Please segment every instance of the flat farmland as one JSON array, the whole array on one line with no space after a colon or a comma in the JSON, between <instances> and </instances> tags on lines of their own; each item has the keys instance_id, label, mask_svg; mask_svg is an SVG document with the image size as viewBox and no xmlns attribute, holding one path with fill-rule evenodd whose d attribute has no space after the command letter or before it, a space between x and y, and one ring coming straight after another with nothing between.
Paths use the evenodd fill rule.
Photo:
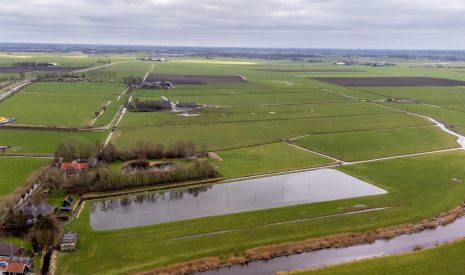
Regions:
<instances>
[{"instance_id":1,"label":"flat farmland","mask_svg":"<svg viewBox=\"0 0 465 275\"><path fill-rule=\"evenodd\" d=\"M144 77L147 72L151 69L151 66L155 63L151 62L122 61L124 62L112 64L111 66L96 70L90 71L85 73L87 77L91 78L95 81L99 81L108 82L112 80L116 82L121 82L127 77Z\"/></svg>"},{"instance_id":2,"label":"flat farmland","mask_svg":"<svg viewBox=\"0 0 465 275\"><path fill-rule=\"evenodd\" d=\"M409 104L404 104L384 103L384 105L396 108L403 110L420 114L432 117L446 124L450 128L455 130L465 135L465 117L463 112L424 104L413 103Z\"/></svg>"},{"instance_id":3,"label":"flat farmland","mask_svg":"<svg viewBox=\"0 0 465 275\"><path fill-rule=\"evenodd\" d=\"M12 193L24 183L33 172L43 166L47 165L50 161L49 159L27 158L20 158L12 157L0 156L0 198L8 194Z\"/></svg>"},{"instance_id":4,"label":"flat farmland","mask_svg":"<svg viewBox=\"0 0 465 275\"><path fill-rule=\"evenodd\" d=\"M13 154L52 155L57 150L59 143L68 138L74 137L92 141L105 141L108 132L73 132L51 131L27 130L20 130L0 129L0 145L7 146L11 146L13 147L7 150L7 154Z\"/></svg>"},{"instance_id":5,"label":"flat farmland","mask_svg":"<svg viewBox=\"0 0 465 275\"><path fill-rule=\"evenodd\" d=\"M57 66L51 67L35 67L19 66L16 66L12 67L0 67L0 73L16 73L37 72L58 72L63 73L70 72L81 69L88 68L86 67L61 67Z\"/></svg>"},{"instance_id":6,"label":"flat farmland","mask_svg":"<svg viewBox=\"0 0 465 275\"><path fill-rule=\"evenodd\" d=\"M333 102L350 101L350 99L339 95L321 91L310 91L308 92L285 92L279 93L277 92L257 94L239 94L223 95L193 96L170 96L169 94L164 97L166 97L173 101L188 102L195 102L198 104L206 105L229 106L246 106L278 104L320 103L325 102Z\"/></svg>"},{"instance_id":7,"label":"flat farmland","mask_svg":"<svg viewBox=\"0 0 465 275\"><path fill-rule=\"evenodd\" d=\"M350 87L398 87L421 86L465 86L465 81L454 80L450 79L429 77L314 77L313 79L343 86Z\"/></svg>"},{"instance_id":8,"label":"flat farmland","mask_svg":"<svg viewBox=\"0 0 465 275\"><path fill-rule=\"evenodd\" d=\"M227 177L237 177L256 174L260 174L313 167L321 166L336 163L332 160L291 146L285 143L274 143L272 144L218 152L219 156L224 160L220 161L214 161L212 162L218 169L222 176Z\"/></svg>"},{"instance_id":9,"label":"flat farmland","mask_svg":"<svg viewBox=\"0 0 465 275\"><path fill-rule=\"evenodd\" d=\"M455 148L460 147L456 141L456 137L443 132L439 127L433 126L428 127L408 128L404 128L385 130L362 131L341 133L311 135L292 141L295 144L301 147L309 149L346 161L356 161L365 160L416 153Z\"/></svg>"},{"instance_id":10,"label":"flat farmland","mask_svg":"<svg viewBox=\"0 0 465 275\"><path fill-rule=\"evenodd\" d=\"M142 140L165 144L171 144L179 140L184 141L192 141L199 145L206 145L211 150L221 150L260 145L268 143L272 143L312 133L328 133L354 131L394 128L429 125L432 123L424 119L403 113L395 113L393 114L382 114L362 116L349 116L322 118L293 119L284 121L276 120L269 121L221 123L192 125L186 125L155 127L131 127L130 122L126 121L126 127L120 127L116 132L114 142L117 146L124 147L129 147L137 141Z\"/></svg>"},{"instance_id":11,"label":"flat farmland","mask_svg":"<svg viewBox=\"0 0 465 275\"><path fill-rule=\"evenodd\" d=\"M99 110L103 106L110 100L114 100L116 96L126 89L123 84L101 83L66 83L42 82L40 83L34 83L28 86L15 95L0 104L1 111L3 116L13 117L17 118L16 124L27 125L56 126L77 127L84 127L94 116L94 112Z\"/></svg>"},{"instance_id":12,"label":"flat farmland","mask_svg":"<svg viewBox=\"0 0 465 275\"><path fill-rule=\"evenodd\" d=\"M79 274L96 273L127 274L203 257L242 255L247 248L312 238L346 232L360 232L402 223L417 222L450 209L461 203L465 194L465 186L452 179L464 180L465 164L463 151L457 151L348 166L340 169L343 171L387 190L389 194L319 203L315 203L226 215L109 231L93 231L89 223L89 217L91 210L91 203L86 203L78 219L71 224L71 229L80 235L80 249L73 253L58 253L57 274ZM333 214L352 212L361 204L369 208L390 207L381 211L321 218ZM115 260L119 262L119 266L114 265Z\"/></svg>"},{"instance_id":13,"label":"flat farmland","mask_svg":"<svg viewBox=\"0 0 465 275\"><path fill-rule=\"evenodd\" d=\"M173 83L174 85L187 84L196 84L198 85L212 83L235 83L246 82L242 77L233 75L182 75L160 74L152 74L148 76L147 81L151 82L160 81L160 82L167 81Z\"/></svg>"},{"instance_id":14,"label":"flat farmland","mask_svg":"<svg viewBox=\"0 0 465 275\"><path fill-rule=\"evenodd\" d=\"M345 103L331 103L309 104L293 104L266 106L242 107L202 108L188 112L188 115L175 112L150 112L128 113L120 124L120 127L170 126L219 123L232 122L249 122L311 118L317 118L370 115L396 113L397 111L379 106L374 104L362 102L349 102Z\"/></svg>"},{"instance_id":15,"label":"flat farmland","mask_svg":"<svg viewBox=\"0 0 465 275\"><path fill-rule=\"evenodd\" d=\"M458 86L456 87L407 87L395 88L377 87L361 88L363 90L385 96L386 97L400 98L409 99L418 102L436 105L462 111L465 111L464 104L465 106L465 86Z\"/></svg>"}]
</instances>

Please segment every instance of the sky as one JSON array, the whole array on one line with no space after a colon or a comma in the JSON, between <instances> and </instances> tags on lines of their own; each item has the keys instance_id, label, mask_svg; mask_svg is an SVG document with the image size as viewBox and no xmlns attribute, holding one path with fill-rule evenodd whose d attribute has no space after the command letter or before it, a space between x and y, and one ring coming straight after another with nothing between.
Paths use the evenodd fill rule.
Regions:
<instances>
[{"instance_id":1,"label":"sky","mask_svg":"<svg viewBox=\"0 0 465 275\"><path fill-rule=\"evenodd\" d=\"M0 42L66 43L171 46L257 47L288 48L354 48L387 49L465 49L465 0L460 0L0 0Z\"/></svg>"}]
</instances>

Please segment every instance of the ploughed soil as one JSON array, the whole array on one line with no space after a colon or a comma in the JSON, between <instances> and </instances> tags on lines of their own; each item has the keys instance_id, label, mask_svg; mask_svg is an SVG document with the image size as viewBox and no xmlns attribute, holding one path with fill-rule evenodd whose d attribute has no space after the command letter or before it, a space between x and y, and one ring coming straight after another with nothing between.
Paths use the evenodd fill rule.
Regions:
<instances>
[{"instance_id":1,"label":"ploughed soil","mask_svg":"<svg viewBox=\"0 0 465 275\"><path fill-rule=\"evenodd\" d=\"M223 76L217 75L219 76L211 75L180 75L160 74L155 75L149 75L146 80L148 82L153 82L158 81L162 82L167 81L173 83L174 85L187 84L202 84L228 82L246 82L242 77L238 76Z\"/></svg>"},{"instance_id":2,"label":"ploughed soil","mask_svg":"<svg viewBox=\"0 0 465 275\"><path fill-rule=\"evenodd\" d=\"M255 70L258 71L278 72L314 72L319 73L317 72L327 73L336 72L334 73L341 72L365 72L361 70L351 69L258 69L260 70Z\"/></svg>"},{"instance_id":3,"label":"ploughed soil","mask_svg":"<svg viewBox=\"0 0 465 275\"><path fill-rule=\"evenodd\" d=\"M62 72L64 73L87 68L88 67L43 67L39 66L35 67L29 66L16 66L12 67L0 67L0 73L23 73L36 71L53 72Z\"/></svg>"},{"instance_id":4,"label":"ploughed soil","mask_svg":"<svg viewBox=\"0 0 465 275\"><path fill-rule=\"evenodd\" d=\"M425 77L312 77L311 79L328 82L330 83L348 87L404 87L427 86L465 86L465 81L454 80L441 78Z\"/></svg>"}]
</instances>

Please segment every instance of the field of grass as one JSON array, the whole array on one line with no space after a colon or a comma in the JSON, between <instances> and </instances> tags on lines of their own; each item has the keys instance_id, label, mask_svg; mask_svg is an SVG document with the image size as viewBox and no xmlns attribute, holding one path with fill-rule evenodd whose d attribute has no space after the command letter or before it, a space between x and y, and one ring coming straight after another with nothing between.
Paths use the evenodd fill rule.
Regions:
<instances>
[{"instance_id":1,"label":"field of grass","mask_svg":"<svg viewBox=\"0 0 465 275\"><path fill-rule=\"evenodd\" d=\"M2 116L13 117L17 118L17 124L29 125L83 127L93 118L95 110L96 112L109 101L113 99L125 89L122 84L98 83L67 83L43 82L29 85L17 94L0 104Z\"/></svg>"},{"instance_id":2,"label":"field of grass","mask_svg":"<svg viewBox=\"0 0 465 275\"><path fill-rule=\"evenodd\" d=\"M429 127L407 128L384 130L365 131L327 134L323 134L311 135L292 141L296 145L322 153L346 161L355 161L402 155L416 153L455 148L459 147L455 137L444 132L439 128L435 126L427 126Z\"/></svg>"},{"instance_id":3,"label":"field of grass","mask_svg":"<svg viewBox=\"0 0 465 275\"><path fill-rule=\"evenodd\" d=\"M259 146L232 150L217 152L224 161L216 161L212 162L218 169L221 175L225 177L235 177L276 172L314 167L335 163L333 160L293 147L285 143L274 143L272 144Z\"/></svg>"},{"instance_id":4,"label":"field of grass","mask_svg":"<svg viewBox=\"0 0 465 275\"><path fill-rule=\"evenodd\" d=\"M109 123L126 98L116 99L126 88L119 81L128 76L143 76L154 65L153 74L228 75L242 75L247 83L211 83L204 85L180 85L170 90L139 90L134 94L142 100L166 98L177 101L219 106L188 111L198 116L182 116L177 112L126 113L111 140L119 148L127 148L140 140L169 145L177 141L194 141L199 148L203 145L222 156L223 161L212 161L222 175L228 178L328 165L335 161L284 143L290 139L300 137L294 143L347 161L362 160L457 147L455 137L447 135L425 119L386 108L362 100L382 100L389 97L406 98L420 102L410 104L382 103L390 106L434 117L465 134L465 87L384 88L374 87L351 89L311 79L317 76L429 76L465 80L464 73L412 68L406 65L382 68L352 66L357 72L271 72L262 69L341 69L328 58L323 65L304 62L226 59L174 59L169 62L139 62L134 59L144 53L104 55L16 53L12 56L0 53L0 67L24 61L47 61L72 66L96 66L98 60L111 60L117 64L84 74L103 83L35 83L0 104L0 116L17 117L17 124L78 127L85 127L104 104L112 100L105 113L95 122L94 127L103 127ZM465 151L446 152L337 167L342 171L387 190L387 194L299 205L109 231L93 231L89 223L92 201L85 202L81 215L65 228L79 233L78 251L71 253L59 253L56 274L127 274L203 257L240 255L248 248L324 236L346 232L360 232L403 223L417 222L453 208L465 200L465 186L458 181L465 181ZM0 129L0 145L14 146L6 152L13 154L52 154L61 141L69 137L78 137L93 141L106 139L108 132L68 132ZM13 192L44 159L0 157L0 195ZM424 272L436 272L420 262L432 256L427 250L405 258L385 258L386 271L397 272L396 264L401 267L417 263ZM378 273L374 260L349 265L348 270L354 273ZM454 263L463 244L443 253L444 261ZM322 217L378 207L387 207L379 211L327 217ZM50 202L59 203L63 196L51 198ZM334 273L345 271L343 267L334 267Z\"/></svg>"},{"instance_id":5,"label":"field of grass","mask_svg":"<svg viewBox=\"0 0 465 275\"><path fill-rule=\"evenodd\" d=\"M342 274L415 274L462 274L465 261L463 254L465 250L465 240L455 242L437 247L414 252L379 258L366 260L319 269L290 273L297 275L308 275L329 274L333 275Z\"/></svg>"},{"instance_id":6,"label":"field of grass","mask_svg":"<svg viewBox=\"0 0 465 275\"><path fill-rule=\"evenodd\" d=\"M191 125L165 126L159 127L130 127L130 120L137 120L137 116L128 115L125 119L125 126L118 129L112 141L119 147L128 147L137 141L151 141L155 143L171 144L177 141L192 141L199 145L206 145L209 150L224 150L272 143L309 134L342 132L394 128L416 126L430 125L430 121L417 117L401 113L393 113L391 114L378 114L362 116L348 116L321 118L311 118L280 120L222 123Z\"/></svg>"},{"instance_id":7,"label":"field of grass","mask_svg":"<svg viewBox=\"0 0 465 275\"><path fill-rule=\"evenodd\" d=\"M389 97L402 98L409 99L414 101L428 104L432 104L444 107L449 107L456 108L460 111L465 111L463 108L463 104L465 104L465 86L459 86L457 87L410 87L392 88L378 87L362 88L360 89ZM456 107L461 105L461 108Z\"/></svg>"},{"instance_id":8,"label":"field of grass","mask_svg":"<svg viewBox=\"0 0 465 275\"><path fill-rule=\"evenodd\" d=\"M52 155L57 150L59 143L66 139L66 138L73 137L85 139L91 141L105 141L108 132L72 132L50 131L22 130L10 130L0 129L0 145L6 145L13 147L7 150L7 154L29 154Z\"/></svg>"},{"instance_id":9,"label":"field of grass","mask_svg":"<svg viewBox=\"0 0 465 275\"><path fill-rule=\"evenodd\" d=\"M424 104L411 103L407 104L383 103L385 105L403 110L420 114L432 117L442 122L449 127L465 135L465 117L463 112L458 111Z\"/></svg>"},{"instance_id":10,"label":"field of grass","mask_svg":"<svg viewBox=\"0 0 465 275\"><path fill-rule=\"evenodd\" d=\"M90 272L113 274L125 274L198 258L216 255L228 256L241 253L246 249L258 246L304 239L345 232L359 232L402 223L417 222L455 207L465 199L465 186L452 179L465 180L465 152L457 151L341 167L341 170L387 190L389 194L302 205L175 222L156 225L110 231L93 231L89 224L89 218L91 202L87 202L80 216L71 226L80 236L79 250L73 254L59 253L57 272L61 274L86 274ZM391 208L376 212L317 219L298 220L308 218L356 210L353 206L363 204L370 208L386 206ZM198 237L177 239L180 237L217 231L232 230L218 234ZM283 224L274 223L294 220L295 222ZM116 260L120 265L114 266Z\"/></svg>"},{"instance_id":11,"label":"field of grass","mask_svg":"<svg viewBox=\"0 0 465 275\"><path fill-rule=\"evenodd\" d=\"M19 187L24 184L28 177L36 170L50 162L50 159L24 158L10 157L4 156L0 156L0 198L13 192Z\"/></svg>"},{"instance_id":12,"label":"field of grass","mask_svg":"<svg viewBox=\"0 0 465 275\"><path fill-rule=\"evenodd\" d=\"M331 103L309 104L290 104L271 106L238 107L220 108L202 108L188 112L197 116L184 116L179 113L173 112L150 112L128 113L126 117L120 124L121 127L171 126L180 125L213 124L211 123L240 122L277 121L285 120L311 118L324 118L384 114L393 114L398 111L378 106L374 104L361 102L351 102L349 103Z\"/></svg>"}]
</instances>

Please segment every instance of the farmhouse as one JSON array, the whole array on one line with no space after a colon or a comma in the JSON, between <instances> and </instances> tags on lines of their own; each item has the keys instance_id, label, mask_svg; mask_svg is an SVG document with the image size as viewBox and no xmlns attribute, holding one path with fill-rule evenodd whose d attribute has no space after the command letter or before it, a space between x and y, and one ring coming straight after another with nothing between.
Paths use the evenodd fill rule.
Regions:
<instances>
[{"instance_id":1,"label":"farmhouse","mask_svg":"<svg viewBox=\"0 0 465 275\"><path fill-rule=\"evenodd\" d=\"M0 274L11 275L27 274L30 270L28 266L26 264L12 261L0 261Z\"/></svg>"},{"instance_id":2,"label":"farmhouse","mask_svg":"<svg viewBox=\"0 0 465 275\"><path fill-rule=\"evenodd\" d=\"M71 161L73 162L65 162L61 164L60 169L66 173L67 174L73 174L78 173L85 170L89 167L88 163L84 162L79 162L75 160Z\"/></svg>"},{"instance_id":3,"label":"farmhouse","mask_svg":"<svg viewBox=\"0 0 465 275\"><path fill-rule=\"evenodd\" d=\"M0 242L0 256L3 257L11 257L18 253L20 250L20 248L12 244Z\"/></svg>"}]
</instances>

